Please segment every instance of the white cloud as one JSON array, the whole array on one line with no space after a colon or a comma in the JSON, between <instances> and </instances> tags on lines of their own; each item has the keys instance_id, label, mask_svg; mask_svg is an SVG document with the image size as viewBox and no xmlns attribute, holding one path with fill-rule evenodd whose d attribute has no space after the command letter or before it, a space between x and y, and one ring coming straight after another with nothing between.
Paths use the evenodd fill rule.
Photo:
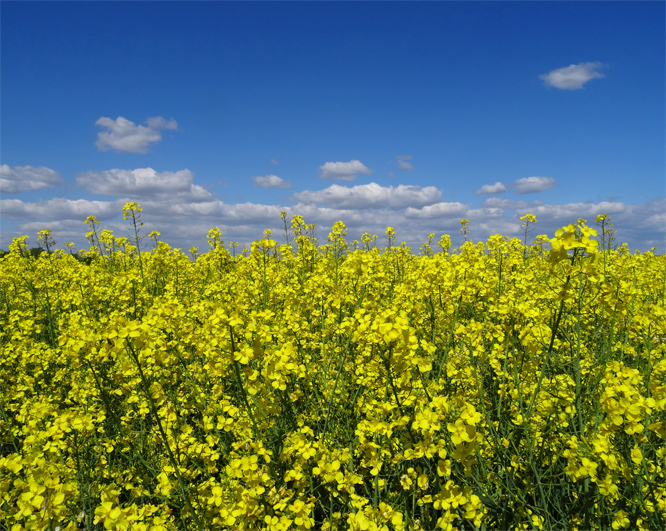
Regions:
<instances>
[{"instance_id":1,"label":"white cloud","mask_svg":"<svg viewBox=\"0 0 666 531\"><path fill-rule=\"evenodd\" d=\"M556 182L554 178L533 176L531 177L522 178L511 183L511 186L515 187L516 193L520 194L535 193L556 187Z\"/></svg>"},{"instance_id":2,"label":"white cloud","mask_svg":"<svg viewBox=\"0 0 666 531\"><path fill-rule=\"evenodd\" d=\"M45 167L21 166L17 166L11 167L5 163L0 166L0 192L11 194L23 191L29 191L36 190L48 187L53 187L61 185L65 182L58 172Z\"/></svg>"},{"instance_id":3,"label":"white cloud","mask_svg":"<svg viewBox=\"0 0 666 531\"><path fill-rule=\"evenodd\" d=\"M104 201L93 201L81 199L75 200L60 198L55 198L47 201L31 202L25 202L15 199L6 199L0 200L0 208L3 216L12 219L33 219L38 218L56 220L78 220L83 221L90 215L95 215L99 220L116 216L122 207L121 201L108 202Z\"/></svg>"},{"instance_id":4,"label":"white cloud","mask_svg":"<svg viewBox=\"0 0 666 531\"><path fill-rule=\"evenodd\" d=\"M492 234L522 238L522 227L518 217L528 211L538 216L534 234L545 234L552 236L557 229L582 217L593 227L597 214L609 213L618 231L618 244L627 241L632 249L646 250L655 244L662 253L665 249L666 200L660 198L637 206L614 201L595 203L541 204L488 198L481 208L470 208L465 204L439 202L419 209L411 207L405 209L324 207L313 204L300 204L292 207L252 203L226 204L218 200L194 203L185 200L172 202L161 200L141 201L144 235L154 229L162 233L161 239L173 246L187 250L195 244L202 251L207 250L206 233L212 227L220 227L224 242L239 241L243 247L262 236L263 230L269 228L278 242L283 243L279 211L286 211L289 217L300 213L307 223L317 223L317 236L323 244L334 221L342 220L348 228L348 241L359 238L363 232L378 234L378 244L384 245L384 229L389 225L396 229L398 242L405 240L416 253L428 234L434 232L437 240L442 234L450 234L455 246L461 242L459 219L469 218L473 241L484 241ZM78 248L86 248L84 219L91 213L103 221L102 228L112 229L116 235L126 235L130 230L121 215L124 198L112 202L57 199L35 203L30 203L12 199L0 201L3 217L25 221L18 229L5 222L0 239L0 247L6 248L13 237L28 233L33 239L38 230L51 227L59 247L67 241L74 241Z\"/></svg>"},{"instance_id":5,"label":"white cloud","mask_svg":"<svg viewBox=\"0 0 666 531\"><path fill-rule=\"evenodd\" d=\"M272 158L274 159L271 159L271 163L274 165L279 165L279 163L276 159Z\"/></svg>"},{"instance_id":6,"label":"white cloud","mask_svg":"<svg viewBox=\"0 0 666 531\"><path fill-rule=\"evenodd\" d=\"M419 207L438 202L441 198L441 191L432 186L423 188L416 186L401 185L384 187L374 182L369 184L347 187L335 184L321 191L304 191L293 194L294 199L304 204L318 204L351 209L377 208L399 209L409 207Z\"/></svg>"},{"instance_id":7,"label":"white cloud","mask_svg":"<svg viewBox=\"0 0 666 531\"><path fill-rule=\"evenodd\" d=\"M385 228L389 225L396 229L398 242L405 241L417 252L429 233L450 234L455 246L461 242L459 219L470 219L473 241L485 241L492 233L522 238L522 227L518 217L529 211L538 217L534 234L553 235L557 229L582 217L592 226L597 215L603 213L611 214L619 237L618 242L627 241L632 249L645 250L654 245L665 251L666 201L661 198L639 205L629 205L616 200L594 203L545 204L541 201L522 201L488 196L478 205L442 201L442 191L437 188L401 185L384 186L374 183L355 186L332 184L323 190L293 193L293 205L245 203L228 204L214 197L204 187L193 185L193 174L188 170L159 173L149 167L135 170L111 170L104 172L84 172L76 176L78 184L89 192L110 196L107 201L73 200L60 198L32 203L13 199L0 199L3 222L0 245L5 250L13 237L28 233L34 243L36 231L51 227L59 247L67 241L74 241L78 248L86 248L84 218L93 214L103 222L101 227L112 229L117 236L131 232L121 214L124 201L137 200L143 208L143 235L154 229L162 233L161 240L186 250L195 245L207 251L206 234L211 227L220 226L224 242L239 241L243 247L262 236L264 229L271 229L275 240L284 243L279 212L286 211L289 217L300 213L307 223L316 223L319 242L323 244L333 223L341 219L348 227L348 242L358 238L365 232L379 235L378 243L383 246ZM539 191L556 185L554 179L543 177L530 177L501 185L521 193ZM0 167L3 178L8 169Z\"/></svg>"},{"instance_id":8,"label":"white cloud","mask_svg":"<svg viewBox=\"0 0 666 531\"><path fill-rule=\"evenodd\" d=\"M211 200L213 196L201 186L193 184L193 173L186 169L174 172L167 171L159 173L151 168L140 168L133 170L127 170L115 169L98 172L83 172L76 175L77 183L91 193L110 196L144 199L156 199L185 200L198 202Z\"/></svg>"},{"instance_id":9,"label":"white cloud","mask_svg":"<svg viewBox=\"0 0 666 531\"><path fill-rule=\"evenodd\" d=\"M504 209L497 207L484 207L479 209L469 209L467 213L470 217L480 217L484 219L491 220L495 220L504 216Z\"/></svg>"},{"instance_id":10,"label":"white cloud","mask_svg":"<svg viewBox=\"0 0 666 531\"><path fill-rule=\"evenodd\" d=\"M529 205L521 204L514 212L516 218L528 211L537 217L536 234L546 234L552 237L558 228L575 222L580 218L587 220L588 226L596 227L595 219L598 215L606 213L611 216L611 221L618 232L617 245L627 241L631 250L639 249L646 250L653 246L658 246L658 252L663 253L666 249L666 199L658 198L642 204L632 205L617 201L604 201L597 203L538 204L534 203ZM600 241L600 236L596 236L595 240Z\"/></svg>"},{"instance_id":11,"label":"white cloud","mask_svg":"<svg viewBox=\"0 0 666 531\"><path fill-rule=\"evenodd\" d=\"M487 185L489 184L484 185L479 189L474 192L475 195L481 195L498 194L503 193L507 191L507 187L502 183L498 181L493 185Z\"/></svg>"},{"instance_id":12,"label":"white cloud","mask_svg":"<svg viewBox=\"0 0 666 531\"><path fill-rule=\"evenodd\" d=\"M426 219L439 218L449 218L454 217L458 220L469 212L469 208L468 206L458 202L441 202L426 206L420 209L410 207L406 209L405 216L408 218Z\"/></svg>"},{"instance_id":13,"label":"white cloud","mask_svg":"<svg viewBox=\"0 0 666 531\"><path fill-rule=\"evenodd\" d=\"M510 183L504 184L499 181L492 185L484 185L473 193L476 195L483 195L500 194L505 192L510 188L515 188L516 193L520 194L524 194L540 192L554 187L557 185L554 178L533 176L519 179ZM483 203L489 204L490 199Z\"/></svg>"},{"instance_id":14,"label":"white cloud","mask_svg":"<svg viewBox=\"0 0 666 531\"><path fill-rule=\"evenodd\" d=\"M522 209L530 207L543 205L543 202L539 201L534 201L530 203L525 201L517 201L509 199L500 198L492 197L482 201L481 206L484 208L499 208L512 210L515 209Z\"/></svg>"},{"instance_id":15,"label":"white cloud","mask_svg":"<svg viewBox=\"0 0 666 531\"><path fill-rule=\"evenodd\" d=\"M234 204L227 204L219 200L198 203L182 202L167 205L159 201L141 203L146 219L150 218L155 220L157 225L166 224L184 224L188 225L193 222L204 222L208 225L206 230L220 223L230 227L251 226L256 227L255 238L260 237L262 231L270 225L280 223L280 212L288 209L278 205L269 205L246 202Z\"/></svg>"},{"instance_id":16,"label":"white cloud","mask_svg":"<svg viewBox=\"0 0 666 531\"><path fill-rule=\"evenodd\" d=\"M579 218L587 219L590 224L593 223L597 215L605 213L612 215L624 214L633 207L620 202L601 202L596 204L592 203L570 203L559 205L550 205L544 204L537 206L530 207L530 212L537 216L537 219L541 219L544 221L558 221L562 223L573 223Z\"/></svg>"},{"instance_id":17,"label":"white cloud","mask_svg":"<svg viewBox=\"0 0 666 531\"><path fill-rule=\"evenodd\" d=\"M414 158L412 157L414 156L395 156L398 160L398 167L402 170L413 170L414 166L409 162L408 161Z\"/></svg>"},{"instance_id":18,"label":"white cloud","mask_svg":"<svg viewBox=\"0 0 666 531\"><path fill-rule=\"evenodd\" d=\"M85 227L83 219L65 219L64 220L32 221L20 224L20 229L29 233L35 234L40 231L46 228L62 233L68 232L71 236L80 236L81 231ZM57 241L58 244L64 244L64 241Z\"/></svg>"},{"instance_id":19,"label":"white cloud","mask_svg":"<svg viewBox=\"0 0 666 531\"><path fill-rule=\"evenodd\" d=\"M291 181L285 181L281 178L272 174L270 174L263 177L259 176L251 178L255 186L260 186L266 188L291 188Z\"/></svg>"},{"instance_id":20,"label":"white cloud","mask_svg":"<svg viewBox=\"0 0 666 531\"><path fill-rule=\"evenodd\" d=\"M324 165L320 166L321 174L321 178L345 181L353 181L358 174L371 174L374 170L368 168L358 160L352 160L348 162L326 162Z\"/></svg>"},{"instance_id":21,"label":"white cloud","mask_svg":"<svg viewBox=\"0 0 666 531\"><path fill-rule=\"evenodd\" d=\"M122 117L118 117L116 120L106 117L100 117L94 124L106 129L98 133L98 140L94 143L100 151L107 151L111 150L121 153L146 153L150 143L161 141L162 137L161 130L177 130L177 124L175 120L166 121L163 117L150 117L146 120L147 126L138 125Z\"/></svg>"},{"instance_id":22,"label":"white cloud","mask_svg":"<svg viewBox=\"0 0 666 531\"><path fill-rule=\"evenodd\" d=\"M564 90L582 89L583 85L592 79L605 77L597 70L603 66L601 62L588 62L586 63L573 64L567 67L560 68L539 76L543 80L545 85Z\"/></svg>"}]
</instances>

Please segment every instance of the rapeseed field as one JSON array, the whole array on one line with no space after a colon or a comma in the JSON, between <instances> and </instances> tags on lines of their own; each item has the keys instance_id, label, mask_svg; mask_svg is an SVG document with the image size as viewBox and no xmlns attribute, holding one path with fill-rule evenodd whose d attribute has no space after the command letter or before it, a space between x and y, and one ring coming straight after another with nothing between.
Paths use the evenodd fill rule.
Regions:
<instances>
[{"instance_id":1,"label":"rapeseed field","mask_svg":"<svg viewBox=\"0 0 666 531\"><path fill-rule=\"evenodd\" d=\"M207 252L170 248L155 231L143 237L140 205L128 202L124 210L132 236L118 238L89 216L89 251L57 250L48 229L38 235L45 252L35 258L20 237L0 263L0 530L285 530L666 529L666 258L613 245L614 230L608 215L597 218L598 232L581 219L550 236L531 237L537 218L524 215L524 238L491 237L487 242L469 242L469 221L461 220L461 245L431 235L418 252L397 243L395 230L388 228L382 246L372 234L347 243L345 225L337 222L323 244L317 241L314 226L283 214L285 244L278 244L269 231L244 252L235 244L225 245L218 230L209 231Z\"/></svg>"}]
</instances>

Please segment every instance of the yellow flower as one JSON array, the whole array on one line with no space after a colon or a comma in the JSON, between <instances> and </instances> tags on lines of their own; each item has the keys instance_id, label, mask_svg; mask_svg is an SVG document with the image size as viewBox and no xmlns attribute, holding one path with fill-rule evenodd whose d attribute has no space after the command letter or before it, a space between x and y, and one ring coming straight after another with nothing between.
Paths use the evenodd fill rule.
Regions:
<instances>
[{"instance_id":1,"label":"yellow flower","mask_svg":"<svg viewBox=\"0 0 666 531\"><path fill-rule=\"evenodd\" d=\"M476 437L476 430L474 426L466 424L464 420L458 418L453 425L453 423L448 423L447 428L451 435L451 439L454 445L459 445L464 442L470 442Z\"/></svg>"},{"instance_id":2,"label":"yellow flower","mask_svg":"<svg viewBox=\"0 0 666 531\"><path fill-rule=\"evenodd\" d=\"M107 501L103 501L95 510L95 517L93 523L95 524L100 523L104 524L105 529L126 529L130 524L125 515L124 511L119 506L114 506L113 502Z\"/></svg>"}]
</instances>

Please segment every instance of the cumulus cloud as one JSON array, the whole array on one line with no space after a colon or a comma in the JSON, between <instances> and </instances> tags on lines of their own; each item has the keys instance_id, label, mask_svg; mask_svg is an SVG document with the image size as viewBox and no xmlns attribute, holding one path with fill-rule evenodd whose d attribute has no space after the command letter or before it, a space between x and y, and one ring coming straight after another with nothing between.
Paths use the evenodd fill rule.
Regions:
<instances>
[{"instance_id":1,"label":"cumulus cloud","mask_svg":"<svg viewBox=\"0 0 666 531\"><path fill-rule=\"evenodd\" d=\"M408 161L414 158L411 155L409 156L396 156L396 157L398 161L398 167L402 170L413 170L414 166L409 162Z\"/></svg>"},{"instance_id":2,"label":"cumulus cloud","mask_svg":"<svg viewBox=\"0 0 666 531\"><path fill-rule=\"evenodd\" d=\"M539 206L543 204L543 202L539 201L528 202L524 201L517 201L508 199L493 197L485 200L480 204L484 208L491 208L514 209L522 209L527 208L531 206Z\"/></svg>"},{"instance_id":3,"label":"cumulus cloud","mask_svg":"<svg viewBox=\"0 0 666 531\"><path fill-rule=\"evenodd\" d=\"M531 177L522 178L513 182L511 186L515 187L516 193L520 194L535 193L556 187L556 182L554 178L546 177L533 176Z\"/></svg>"},{"instance_id":4,"label":"cumulus cloud","mask_svg":"<svg viewBox=\"0 0 666 531\"><path fill-rule=\"evenodd\" d=\"M74 236L80 236L82 228L84 225L85 221L81 219L65 219L62 220L31 221L20 225L21 230L26 232L35 234L40 231L47 228L57 232L61 235L66 232Z\"/></svg>"},{"instance_id":5,"label":"cumulus cloud","mask_svg":"<svg viewBox=\"0 0 666 531\"><path fill-rule=\"evenodd\" d=\"M599 62L587 62L585 63L573 64L569 66L553 70L545 74L538 76L543 80L545 85L564 90L570 90L581 89L585 83L596 78L602 78L605 76L596 70L604 66Z\"/></svg>"},{"instance_id":6,"label":"cumulus cloud","mask_svg":"<svg viewBox=\"0 0 666 531\"><path fill-rule=\"evenodd\" d=\"M469 212L469 207L466 205L459 202L441 202L434 204L425 206L419 209L410 207L406 209L405 214L407 218L425 219L438 218L447 218L454 217L458 220Z\"/></svg>"},{"instance_id":7,"label":"cumulus cloud","mask_svg":"<svg viewBox=\"0 0 666 531\"><path fill-rule=\"evenodd\" d=\"M244 226L252 226L257 227L253 237L260 237L262 231L271 224L279 223L280 217L280 212L287 208L277 205L270 205L246 202L234 204L227 204L219 200L205 202L199 203L180 202L167 205L160 202L151 202L141 203L144 211L153 218L159 221L159 224L166 223L171 224L178 220L178 224L185 224L189 225L194 221L205 221L209 224L206 230L212 227L214 223L221 223L231 227Z\"/></svg>"},{"instance_id":8,"label":"cumulus cloud","mask_svg":"<svg viewBox=\"0 0 666 531\"><path fill-rule=\"evenodd\" d=\"M83 221L90 215L94 215L100 219L110 218L117 215L122 206L121 201L108 202L104 201L93 201L81 199L75 200L60 198L55 198L47 201L27 202L15 199L6 199L0 200L0 208L3 216L12 219L24 219L75 220Z\"/></svg>"},{"instance_id":9,"label":"cumulus cloud","mask_svg":"<svg viewBox=\"0 0 666 531\"><path fill-rule=\"evenodd\" d=\"M514 188L517 194L537 193L552 188L556 186L556 182L554 178L533 176L519 179L510 183L504 184L499 181L492 185L484 185L473 193L476 195L491 195L504 193L510 188Z\"/></svg>"},{"instance_id":10,"label":"cumulus cloud","mask_svg":"<svg viewBox=\"0 0 666 531\"><path fill-rule=\"evenodd\" d=\"M150 143L162 141L162 130L177 130L177 122L172 119L168 121L160 116L146 119L146 126L138 125L120 116L116 120L106 117L100 117L94 124L105 129L98 133L98 140L94 143L100 151L107 151L111 150L121 153L146 153Z\"/></svg>"},{"instance_id":11,"label":"cumulus cloud","mask_svg":"<svg viewBox=\"0 0 666 531\"><path fill-rule=\"evenodd\" d=\"M473 241L484 241L492 234L522 237L523 231L518 217L529 211L538 217L534 234L553 235L557 229L582 217L593 227L597 214L607 213L611 215L619 236L618 243L627 241L631 249L646 250L655 244L662 253L665 249L666 200L662 198L636 205L613 201L586 203L545 204L540 202L513 201L500 198L487 198L478 209L461 203L439 201L420 207L408 206L404 208L384 207L358 208L358 204L340 202L325 206L314 203L300 203L293 206L250 203L227 204L217 199L201 202L193 202L176 196L175 200L163 198L139 199L143 208L144 234L154 229L161 232L163 241L186 250L194 245L207 250L206 233L211 227L219 226L224 242L239 241L242 247L261 237L264 229L272 229L276 240L282 242L280 212L285 210L289 216L302 215L307 223L316 223L318 240L323 243L332 224L341 219L348 228L348 242L358 238L365 232L378 235L380 245L387 225L397 229L397 241L406 241L416 252L429 233L435 233L437 238L443 234L450 234L455 246L461 242L459 219L469 218ZM129 229L121 214L124 198L108 201L71 200L58 198L53 200L31 203L13 199L0 200L0 210L3 216L3 230L0 234L0 247L6 248L12 238L24 234L34 236L39 229L52 228L58 245L73 240L79 248L86 248L84 219L91 213L103 221L102 228L113 229L116 235L128 234ZM12 226L12 220L20 220L24 225Z\"/></svg>"},{"instance_id":12,"label":"cumulus cloud","mask_svg":"<svg viewBox=\"0 0 666 531\"><path fill-rule=\"evenodd\" d=\"M499 194L503 193L507 191L507 186L502 183L498 181L493 185L487 185L489 184L484 185L479 189L473 192L476 195L482 195Z\"/></svg>"},{"instance_id":13,"label":"cumulus cloud","mask_svg":"<svg viewBox=\"0 0 666 531\"><path fill-rule=\"evenodd\" d=\"M61 185L65 182L59 173L46 167L18 166L11 167L5 163L0 166L0 192L11 194L23 191L31 191L49 187L53 187Z\"/></svg>"},{"instance_id":14,"label":"cumulus cloud","mask_svg":"<svg viewBox=\"0 0 666 531\"><path fill-rule=\"evenodd\" d=\"M77 183L91 193L110 196L135 198L185 200L196 202L211 200L213 196L201 186L193 184L193 173L186 169L174 172L158 172L151 168L140 168L133 170L127 170L115 169L98 172L83 172L76 175Z\"/></svg>"},{"instance_id":15,"label":"cumulus cloud","mask_svg":"<svg viewBox=\"0 0 666 531\"><path fill-rule=\"evenodd\" d=\"M272 174L270 174L263 177L259 176L251 178L255 186L260 186L266 188L291 188L291 181L285 181L281 178Z\"/></svg>"},{"instance_id":16,"label":"cumulus cloud","mask_svg":"<svg viewBox=\"0 0 666 531\"><path fill-rule=\"evenodd\" d=\"M631 206L621 202L608 202L604 201L597 203L569 203L557 205L542 204L537 206L531 207L530 212L536 215L538 219L545 221L556 221L567 224L575 222L579 218L587 219L591 224L595 220L597 215L605 213L615 216L619 214L625 214L633 208Z\"/></svg>"},{"instance_id":17,"label":"cumulus cloud","mask_svg":"<svg viewBox=\"0 0 666 531\"><path fill-rule=\"evenodd\" d=\"M321 178L344 181L353 181L358 174L371 174L374 170L368 168L358 160L352 160L348 162L326 162L324 165L320 166L321 174Z\"/></svg>"},{"instance_id":18,"label":"cumulus cloud","mask_svg":"<svg viewBox=\"0 0 666 531\"><path fill-rule=\"evenodd\" d=\"M292 198L303 204L317 204L326 205L338 208L358 209L367 208L378 208L399 209L409 207L419 207L438 202L441 198L441 191L432 186L423 188L416 186L401 185L384 187L374 182L369 184L347 187L335 184L321 191L306 191L295 193Z\"/></svg>"}]
</instances>

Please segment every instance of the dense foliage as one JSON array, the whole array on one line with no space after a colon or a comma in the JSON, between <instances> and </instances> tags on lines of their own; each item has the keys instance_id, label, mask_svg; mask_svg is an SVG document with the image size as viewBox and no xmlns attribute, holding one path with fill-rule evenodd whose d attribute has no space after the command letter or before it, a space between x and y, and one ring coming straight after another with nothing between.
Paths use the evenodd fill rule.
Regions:
<instances>
[{"instance_id":1,"label":"dense foliage","mask_svg":"<svg viewBox=\"0 0 666 531\"><path fill-rule=\"evenodd\" d=\"M486 243L466 242L454 249L447 235L435 247L433 234L418 255L395 242L395 231L387 229L385 247L380 249L370 235L348 245L343 223L336 223L324 246L317 243L313 228L297 216L284 226L287 243L279 246L268 233L244 253L224 244L217 229L209 233L210 251L190 257L151 234L152 250L142 252L140 206L129 203L124 210L134 237L118 239L89 217L91 249L76 256L53 248L49 230L39 233L45 252L35 257L19 238L0 262L0 529L258 530L349 529L357 530L666 528L666 325L664 256L613 248L610 220L601 215L601 247L583 220L527 244L535 217L524 215L525 239L492 236ZM469 224L463 219L461 232L467 240Z\"/></svg>"}]
</instances>

